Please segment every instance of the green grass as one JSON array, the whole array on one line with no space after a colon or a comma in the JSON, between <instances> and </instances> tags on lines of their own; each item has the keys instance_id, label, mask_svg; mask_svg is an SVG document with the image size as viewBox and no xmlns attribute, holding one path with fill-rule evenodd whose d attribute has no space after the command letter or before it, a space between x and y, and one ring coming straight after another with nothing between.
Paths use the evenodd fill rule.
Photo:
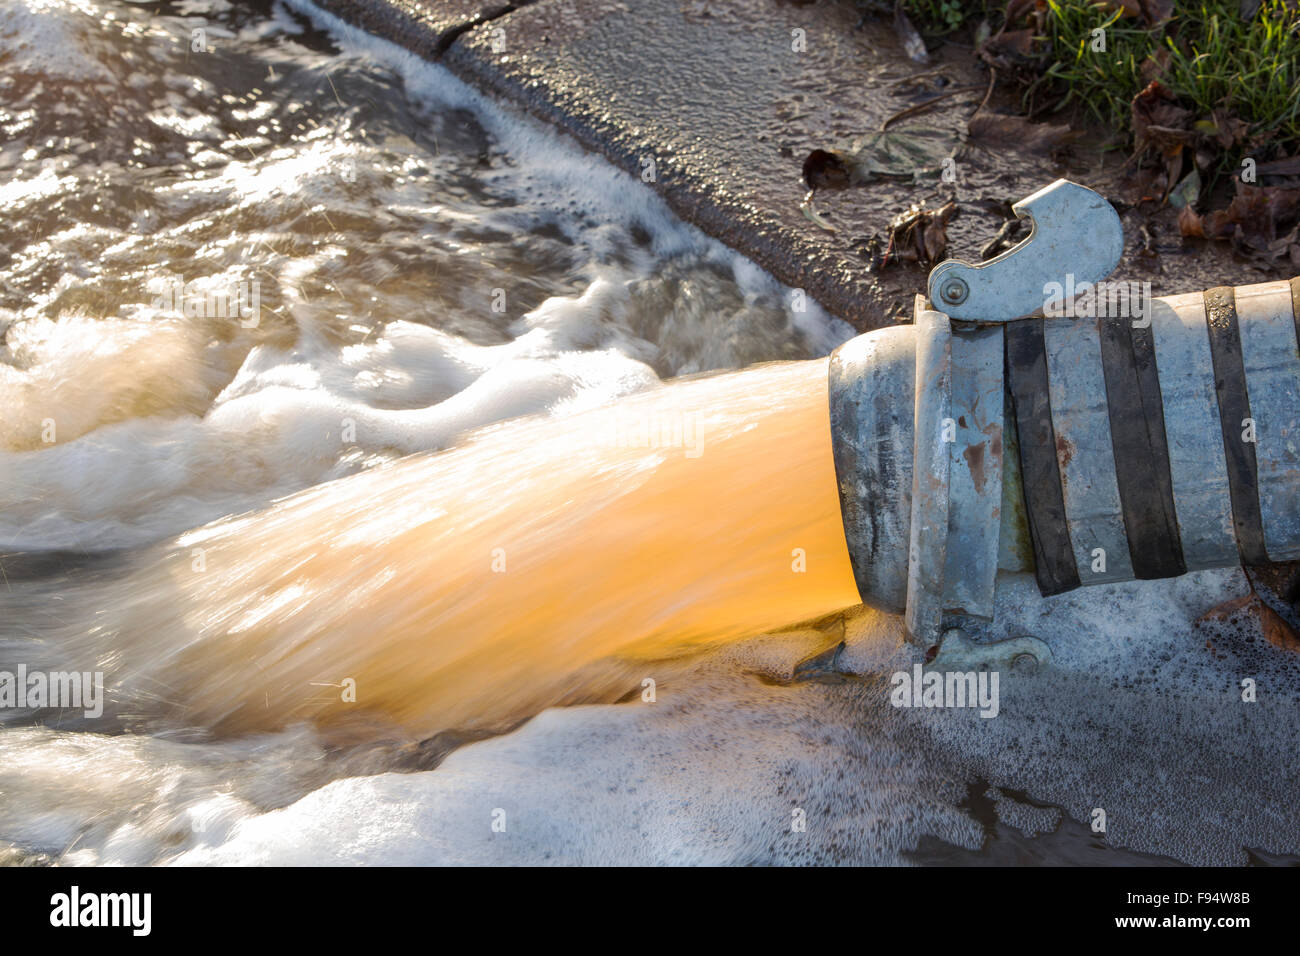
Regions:
<instances>
[{"instance_id":1,"label":"green grass","mask_svg":"<svg viewBox=\"0 0 1300 956\"><path fill-rule=\"evenodd\" d=\"M1053 59L1043 78L1066 91L1064 102L1076 102L1099 121L1130 133L1132 97L1143 88L1142 64L1162 50L1169 58L1159 77L1185 107L1206 118L1217 107L1250 123L1256 138L1269 136L1300 143L1300 8L1283 0L1266 0L1252 20L1242 21L1236 0L1202 0L1198 3L1176 3L1173 17L1160 27L1148 29L1115 13L1107 13L1083 0L1048 0ZM1094 52L1090 45L1094 28L1106 30L1106 53Z\"/></svg>"},{"instance_id":2,"label":"green grass","mask_svg":"<svg viewBox=\"0 0 1300 956\"><path fill-rule=\"evenodd\" d=\"M1178 97L1182 105L1204 119L1217 107L1251 124L1254 142L1274 142L1280 151L1300 149L1300 0L1265 0L1250 21L1241 19L1238 0L1175 0L1173 17L1155 28L1085 0L1049 0L1039 74L1026 91L1026 102L1041 108L1047 97L1057 97L1060 106L1073 105L1127 139L1131 132L1131 100L1145 86L1142 65L1157 55L1168 58L1157 78ZM905 0L906 8L920 31L932 35L950 33L964 25L974 31L987 16L995 32L1001 25L996 7L982 0L964 0L954 9L957 0ZM1106 52L1093 51L1093 30L1105 29Z\"/></svg>"},{"instance_id":3,"label":"green grass","mask_svg":"<svg viewBox=\"0 0 1300 956\"><path fill-rule=\"evenodd\" d=\"M917 28L928 35L938 36L950 33L960 28L974 13L976 21L983 13L984 3L974 4L957 0L905 0L904 6Z\"/></svg>"},{"instance_id":4,"label":"green grass","mask_svg":"<svg viewBox=\"0 0 1300 956\"><path fill-rule=\"evenodd\" d=\"M1050 50L1047 69L1027 93L1027 99L1048 90L1064 91L1058 109L1075 103L1100 124L1128 133L1131 126L1131 100L1146 85L1141 76L1141 66L1160 41L1162 31L1145 29L1132 18L1125 20L1117 10L1108 14L1084 0L1049 0ZM1096 29L1105 30L1106 52L1093 51L1093 36Z\"/></svg>"},{"instance_id":5,"label":"green grass","mask_svg":"<svg viewBox=\"0 0 1300 956\"><path fill-rule=\"evenodd\" d=\"M1263 4L1258 15L1248 23L1242 22L1234 4L1201 2L1194 30L1188 30L1185 23L1177 41L1169 36L1164 40L1172 55L1166 71L1166 84L1181 98L1205 113L1219 105L1252 124L1256 135L1273 135L1293 142L1300 141L1300 5L1274 0Z\"/></svg>"}]
</instances>

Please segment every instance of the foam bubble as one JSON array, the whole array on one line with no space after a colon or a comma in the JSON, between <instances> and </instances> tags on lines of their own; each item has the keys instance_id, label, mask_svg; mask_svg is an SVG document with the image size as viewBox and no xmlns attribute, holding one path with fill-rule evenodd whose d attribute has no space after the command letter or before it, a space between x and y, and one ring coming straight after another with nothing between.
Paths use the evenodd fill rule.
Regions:
<instances>
[{"instance_id":1,"label":"foam bubble","mask_svg":"<svg viewBox=\"0 0 1300 956\"><path fill-rule=\"evenodd\" d=\"M1179 580L1085 589L1053 600L1040 598L1027 578L1010 578L1000 598L999 617L1008 633L1032 633L1052 645L1056 664L1036 676L1003 674L999 717L950 710L907 710L890 707L888 675L921 659L919 650L903 643L899 619L867 610L848 616L842 674L793 684L795 662L835 642L837 630L786 632L733 646L659 687L657 702L549 710L513 734L462 748L432 772L337 781L280 810L243 820L223 843L194 848L177 858L181 863L426 864L622 864L907 863L921 846L938 861L954 861L999 838L1046 862L1244 863L1255 850L1266 856L1300 855L1300 820L1289 793L1300 763L1289 740L1299 714L1292 659L1282 650L1262 656L1249 669L1263 689L1255 706L1240 700L1241 660L1209 654L1190 618L1245 588L1239 572L1202 572ZM987 796L1006 830L994 831L963 808L973 778L994 785ZM1104 836L1089 831L1097 808L1107 811ZM493 812L505 812L506 832L492 832ZM792 830L795 810L803 811L805 831ZM1093 845L1116 848L1098 857Z\"/></svg>"},{"instance_id":2,"label":"foam bubble","mask_svg":"<svg viewBox=\"0 0 1300 956\"><path fill-rule=\"evenodd\" d=\"M102 8L89 0L14 0L0 9L0 41L7 56L6 72L34 74L105 83L113 81L113 75L98 56L100 46L95 40L95 32L103 15Z\"/></svg>"}]
</instances>

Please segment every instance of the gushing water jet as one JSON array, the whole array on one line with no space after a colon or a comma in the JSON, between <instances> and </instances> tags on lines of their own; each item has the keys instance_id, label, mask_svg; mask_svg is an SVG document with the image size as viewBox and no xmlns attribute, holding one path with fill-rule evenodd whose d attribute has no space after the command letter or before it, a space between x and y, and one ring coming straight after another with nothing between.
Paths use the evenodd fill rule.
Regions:
<instances>
[{"instance_id":1,"label":"gushing water jet","mask_svg":"<svg viewBox=\"0 0 1300 956\"><path fill-rule=\"evenodd\" d=\"M929 647L957 629L974 634L992 618L999 571L1033 571L1044 596L1092 584L1300 557L1300 284L1296 280L1154 299L1134 315L1064 318L1027 317L1053 304L1050 288L1101 282L1117 264L1123 239L1114 210L1091 190L1060 180L1016 206L1036 227L1024 244L981 266L944 262L932 272L929 298L917 297L915 324L860 335L823 360L777 364L667 384L601 409L492 427L450 452L413 456L294 495L259 513L219 520L152 552L84 628L62 641L63 656L97 658L110 675L110 699L117 714L156 715L223 735L302 722L341 726L364 714L425 737L443 730L501 729L554 704L618 698L687 654L865 604L904 616L909 637ZM980 654L962 633L962 654Z\"/></svg>"}]
</instances>

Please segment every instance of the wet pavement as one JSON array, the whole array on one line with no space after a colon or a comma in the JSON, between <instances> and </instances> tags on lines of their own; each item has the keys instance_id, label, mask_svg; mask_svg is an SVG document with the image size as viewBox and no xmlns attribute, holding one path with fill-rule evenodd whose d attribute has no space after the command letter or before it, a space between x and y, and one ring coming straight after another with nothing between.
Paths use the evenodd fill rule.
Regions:
<instances>
[{"instance_id":1,"label":"wet pavement","mask_svg":"<svg viewBox=\"0 0 1300 956\"><path fill-rule=\"evenodd\" d=\"M1063 175L1097 189L1112 200L1122 199L1123 154L1103 153L1098 137L1076 130L1068 147L1029 143L1039 131L995 121L979 135L966 126L988 94L988 73L969 48L952 39L932 48L925 63L910 60L886 18L864 18L851 2L799 5L779 0L639 0L541 0L514 8L494 0L316 0L317 6L444 65L479 86L557 126L662 194L675 212L862 330L910 319L911 297L923 289L928 263L905 263L873 272L890 220L922 201L931 210L956 202L947 226L948 256L975 260L1006 219L1006 206ZM919 126L945 131L960 141L950 178L878 179L863 187L818 193L813 206L820 225L803 213L803 163L813 149L842 149L881 127L904 133ZM1183 243L1171 213L1129 208L1120 202L1128 245L1118 278L1149 280L1156 295L1269 279L1236 263L1224 246ZM986 114L1017 114L1015 95L998 88L983 107ZM934 105L898 116L939 96Z\"/></svg>"},{"instance_id":2,"label":"wet pavement","mask_svg":"<svg viewBox=\"0 0 1300 956\"><path fill-rule=\"evenodd\" d=\"M458 35L470 28L501 16L518 6L505 0L377 0L323 0L315 4L365 31L389 40L426 59L437 59Z\"/></svg>"}]
</instances>

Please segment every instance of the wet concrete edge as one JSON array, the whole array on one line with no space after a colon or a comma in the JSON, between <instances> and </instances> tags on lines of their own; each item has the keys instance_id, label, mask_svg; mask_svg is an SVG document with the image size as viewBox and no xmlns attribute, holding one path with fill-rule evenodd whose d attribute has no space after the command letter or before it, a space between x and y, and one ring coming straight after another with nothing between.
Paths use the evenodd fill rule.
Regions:
<instances>
[{"instance_id":1,"label":"wet concrete edge","mask_svg":"<svg viewBox=\"0 0 1300 956\"><path fill-rule=\"evenodd\" d=\"M962 129L983 91L985 73L959 45L945 44L925 65L907 62L887 24L856 22L851 4L798 5L778 0L641 0L635 4L606 0L307 0L326 12L449 70L488 93L561 130L630 175L640 177L644 156L656 160L655 190L677 216L747 257L787 286L801 290L861 332L910 319L911 297L924 287L926 268L914 262L872 273L862 244L915 202L956 202L962 212L947 229L949 257L973 259L1003 221L991 207L1022 197L1062 175L1112 196L1120 193L1121 164L1084 155L1068 164L1014 144L962 151L959 182L944 186L885 180L818 199L819 213L829 214L839 232L826 233L799 214L801 157L812 147L840 145L878 126L901 107L937 93L933 88L901 100L893 90L898 74L948 73L956 82L980 81L973 98L953 97L924 112L922 123ZM1121 207L1127 247L1115 279L1151 279L1155 296L1272 278L1235 259L1226 244L1181 242L1172 209L1147 211ZM799 65L767 63L775 81L755 69L752 55L773 56L752 34L779 34L796 24L808 29L811 51ZM702 69L700 47L718 42L711 79L725 87L733 71L744 80L704 100L679 77ZM998 93L988 111L1016 113L1018 96ZM1159 232L1159 257L1151 254L1153 228ZM640 36L630 35L628 23L644 27ZM751 62L735 62L738 50Z\"/></svg>"},{"instance_id":2,"label":"wet concrete edge","mask_svg":"<svg viewBox=\"0 0 1300 956\"><path fill-rule=\"evenodd\" d=\"M503 3L486 0L311 0L317 7L361 29L444 66L463 79L572 136L585 149L601 155L631 175L639 176L644 155L657 157L657 180L649 184L678 216L745 256L790 287L801 289L831 312L862 330L892 323L898 296L867 271L866 264L831 248L816 228L801 219L802 228L793 228L729 193L725 185L675 162L660 140L647 135L603 103L551 78L547 63L534 60L521 67L519 56L491 56L487 24L498 20L510 28L514 48L537 44L536 30L516 22L510 15L552 6L575 6L554 0ZM783 15L774 0L747 0L741 7ZM690 63L668 64L671 69L690 69ZM754 135L762 135L762 121L754 122ZM796 177L798 161L791 164Z\"/></svg>"}]
</instances>

